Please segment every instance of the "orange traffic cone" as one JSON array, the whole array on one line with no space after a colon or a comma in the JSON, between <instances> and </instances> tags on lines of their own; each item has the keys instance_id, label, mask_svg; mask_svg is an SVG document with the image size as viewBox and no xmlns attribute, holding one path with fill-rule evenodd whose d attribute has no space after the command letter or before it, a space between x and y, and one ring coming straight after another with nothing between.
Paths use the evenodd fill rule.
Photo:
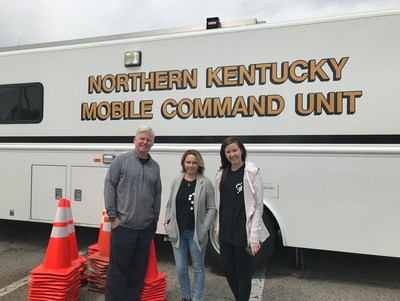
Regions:
<instances>
[{"instance_id":1,"label":"orange traffic cone","mask_svg":"<svg viewBox=\"0 0 400 301\"><path fill-rule=\"evenodd\" d=\"M87 269L87 263L86 265L87 260L86 258L80 255L79 256L75 230L72 212L71 204L69 199L66 199L67 215L68 231L69 235L70 249L69 248L70 252L71 261L75 261L81 264L80 272L81 274L82 281L86 281L86 277L85 273Z\"/></svg>"},{"instance_id":2,"label":"orange traffic cone","mask_svg":"<svg viewBox=\"0 0 400 301\"><path fill-rule=\"evenodd\" d=\"M99 243L99 255L103 257L109 257L110 253L110 249L111 229L111 223L108 216L104 216L104 220Z\"/></svg>"},{"instance_id":3,"label":"orange traffic cone","mask_svg":"<svg viewBox=\"0 0 400 301\"><path fill-rule=\"evenodd\" d=\"M71 261L69 235L68 230L67 205L67 200L62 198L59 202L52 230L43 264L30 271L31 279L29 283L28 301L40 301L44 300L49 301L55 300L56 301L75 301L79 299L79 295L81 284L80 269L81 263Z\"/></svg>"},{"instance_id":4,"label":"orange traffic cone","mask_svg":"<svg viewBox=\"0 0 400 301\"><path fill-rule=\"evenodd\" d=\"M166 280L167 274L159 273L158 271L156 255L154 244L154 240L152 240L150 247L148 263L148 267L142 289L142 292L140 298L141 301L162 301L166 300L166 296L167 284Z\"/></svg>"},{"instance_id":5,"label":"orange traffic cone","mask_svg":"<svg viewBox=\"0 0 400 301\"><path fill-rule=\"evenodd\" d=\"M75 230L72 213L70 201L67 198L66 201L67 212L66 210L67 216L68 229L70 245L70 250L71 260L75 260L79 257L77 244Z\"/></svg>"},{"instance_id":6,"label":"orange traffic cone","mask_svg":"<svg viewBox=\"0 0 400 301\"><path fill-rule=\"evenodd\" d=\"M88 249L88 255L91 255L99 251L98 245L101 240L102 231L104 220L105 215L106 217L106 209L103 209L102 212L102 216L100 226L97 243L94 244L89 246Z\"/></svg>"},{"instance_id":7,"label":"orange traffic cone","mask_svg":"<svg viewBox=\"0 0 400 301\"><path fill-rule=\"evenodd\" d=\"M61 198L57 209L56 216L54 221L50 239L48 245L43 265L44 268L51 269L62 269L71 267L70 246L68 228L67 216L66 199Z\"/></svg>"},{"instance_id":8,"label":"orange traffic cone","mask_svg":"<svg viewBox=\"0 0 400 301\"><path fill-rule=\"evenodd\" d=\"M156 279L160 276L159 275L156 256L154 244L154 240L152 240L150 247L148 263L148 266L145 279Z\"/></svg>"},{"instance_id":9,"label":"orange traffic cone","mask_svg":"<svg viewBox=\"0 0 400 301\"><path fill-rule=\"evenodd\" d=\"M98 244L101 240L102 230L103 228L104 220L105 216L107 216L105 207L102 211L102 215L101 219L100 230L98 236Z\"/></svg>"},{"instance_id":10,"label":"orange traffic cone","mask_svg":"<svg viewBox=\"0 0 400 301\"><path fill-rule=\"evenodd\" d=\"M109 264L110 247L111 231L111 223L108 216L105 214L99 237L100 237L98 244L98 251L93 254L89 255L89 271L87 280L88 282L88 289L93 291L104 292L106 283L106 276Z\"/></svg>"},{"instance_id":11,"label":"orange traffic cone","mask_svg":"<svg viewBox=\"0 0 400 301\"><path fill-rule=\"evenodd\" d=\"M80 256L79 257L77 242L74 224L70 200L66 199L67 217L68 228L70 247L70 252L71 260L75 260L84 261L86 260Z\"/></svg>"}]
</instances>

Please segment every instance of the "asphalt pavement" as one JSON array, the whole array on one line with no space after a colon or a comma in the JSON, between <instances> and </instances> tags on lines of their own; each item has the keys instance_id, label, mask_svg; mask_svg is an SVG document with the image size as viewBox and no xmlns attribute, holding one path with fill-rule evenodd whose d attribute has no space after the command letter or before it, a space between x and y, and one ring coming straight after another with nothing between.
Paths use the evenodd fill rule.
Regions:
<instances>
[{"instance_id":1,"label":"asphalt pavement","mask_svg":"<svg viewBox=\"0 0 400 301\"><path fill-rule=\"evenodd\" d=\"M296 249L279 246L272 258L267 262L260 261L255 267L253 279L253 290L251 300L282 301L400 301L400 258L394 258L315 250L303 249L304 269L295 264L295 255ZM27 300L28 292L29 272L43 261L52 225L35 223L8 221L0 220L0 264L1 268L0 279L0 301ZM169 242L165 242L161 236L157 236L155 240L158 271L167 274L167 301L173 301L180 300L179 287L177 280L171 247ZM204 301L233 301L234 299L218 265L206 256L206 283L204 293ZM78 248L84 252L88 246L96 242L98 237L98 229L90 228L76 227L76 234L78 242ZM89 291L85 285L81 288L80 301L104 301L104 294Z\"/></svg>"}]
</instances>

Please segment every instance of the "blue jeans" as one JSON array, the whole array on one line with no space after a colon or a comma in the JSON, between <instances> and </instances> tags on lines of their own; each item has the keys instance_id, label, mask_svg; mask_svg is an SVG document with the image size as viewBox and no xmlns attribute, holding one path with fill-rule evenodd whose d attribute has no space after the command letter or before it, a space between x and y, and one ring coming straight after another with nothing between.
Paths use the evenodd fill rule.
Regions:
<instances>
[{"instance_id":1,"label":"blue jeans","mask_svg":"<svg viewBox=\"0 0 400 301\"><path fill-rule=\"evenodd\" d=\"M173 247L173 251L175 260L177 273L181 291L182 298L191 299L190 281L188 271L188 264L189 254L190 254L194 276L194 290L193 301L197 301L201 299L203 295L203 291L205 283L205 277L204 260L206 247L203 247L201 251L193 240L194 234L194 230L180 229L180 243L179 248Z\"/></svg>"}]
</instances>

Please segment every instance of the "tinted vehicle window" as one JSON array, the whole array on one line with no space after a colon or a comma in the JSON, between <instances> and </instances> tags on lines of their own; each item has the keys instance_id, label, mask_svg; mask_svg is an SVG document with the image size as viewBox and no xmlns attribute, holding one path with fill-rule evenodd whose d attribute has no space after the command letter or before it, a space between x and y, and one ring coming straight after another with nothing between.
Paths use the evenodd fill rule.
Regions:
<instances>
[{"instance_id":1,"label":"tinted vehicle window","mask_svg":"<svg viewBox=\"0 0 400 301\"><path fill-rule=\"evenodd\" d=\"M26 84L0 85L0 124L17 123L40 123L43 117L43 86L39 83L30 83Z\"/></svg>"}]
</instances>

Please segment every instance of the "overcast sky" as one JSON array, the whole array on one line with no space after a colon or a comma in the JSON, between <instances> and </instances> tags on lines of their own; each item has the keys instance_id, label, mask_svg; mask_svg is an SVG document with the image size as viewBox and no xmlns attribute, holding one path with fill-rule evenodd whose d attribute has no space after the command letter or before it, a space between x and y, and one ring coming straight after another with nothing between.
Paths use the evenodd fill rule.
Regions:
<instances>
[{"instance_id":1,"label":"overcast sky","mask_svg":"<svg viewBox=\"0 0 400 301\"><path fill-rule=\"evenodd\" d=\"M400 0L107 0L0 0L0 47L20 45L107 35L204 24L207 17L218 16L222 22L242 19L255 18L261 21L272 22L288 21L300 19L339 15L383 10L400 9Z\"/></svg>"}]
</instances>

